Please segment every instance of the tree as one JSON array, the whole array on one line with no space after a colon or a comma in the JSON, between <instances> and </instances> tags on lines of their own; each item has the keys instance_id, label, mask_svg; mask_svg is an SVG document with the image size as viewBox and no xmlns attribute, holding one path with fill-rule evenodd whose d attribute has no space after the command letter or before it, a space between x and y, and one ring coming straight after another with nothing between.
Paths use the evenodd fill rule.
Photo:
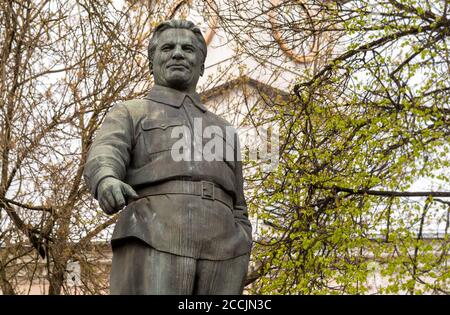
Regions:
<instances>
[{"instance_id":1,"label":"tree","mask_svg":"<svg viewBox=\"0 0 450 315\"><path fill-rule=\"evenodd\" d=\"M105 289L105 275L86 255L92 240L104 239L106 228L115 222L115 217L109 218L103 215L90 197L82 179L82 173L88 147L107 110L117 101L141 96L149 82L144 40L148 36L150 16L145 8L130 4L119 10L109 1L86 1L68 2L44 0L40 1L2 1L1 22L1 40L0 101L1 142L0 224L1 230L0 283L2 291L7 294L24 293L18 292L20 279L25 279L30 284L40 276L43 263L49 286L49 294L69 293L64 281L68 272L67 265L72 260L78 260L87 274L83 289L84 293L97 293Z\"/></svg>"},{"instance_id":2,"label":"tree","mask_svg":"<svg viewBox=\"0 0 450 315\"><path fill-rule=\"evenodd\" d=\"M266 228L262 238L255 248L255 261L260 263L251 292L262 293L363 293L368 291L368 275L375 266L390 282L374 292L448 293L449 207L449 123L449 18L447 1L357 1L281 1L261 6L259 11L237 10L245 6L245 2L233 1L227 8L235 14L220 21L240 42L245 52L255 58L262 56L266 59L285 50L276 39L248 44L248 37L258 33L283 32L284 44L302 48L313 35L326 39L326 44L317 49L315 64L296 80L291 101L276 103L282 139L280 164L276 172L255 174L255 197L252 203L253 210L265 222ZM412 185L425 178L435 180L435 186L410 192ZM274 10L285 12L274 26L270 13ZM244 33L239 27L243 17L250 21ZM432 232L432 239L426 239L426 228Z\"/></svg>"}]
</instances>

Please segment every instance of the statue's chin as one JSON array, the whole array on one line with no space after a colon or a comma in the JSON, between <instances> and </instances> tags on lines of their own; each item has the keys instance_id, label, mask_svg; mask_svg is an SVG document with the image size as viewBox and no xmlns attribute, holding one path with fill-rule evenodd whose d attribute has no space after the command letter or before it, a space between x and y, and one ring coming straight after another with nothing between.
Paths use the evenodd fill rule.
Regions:
<instances>
[{"instance_id":1,"label":"statue's chin","mask_svg":"<svg viewBox=\"0 0 450 315\"><path fill-rule=\"evenodd\" d=\"M180 90L185 90L188 86L190 81L180 77L181 78L172 78L169 80L167 80L168 86L175 89Z\"/></svg>"}]
</instances>

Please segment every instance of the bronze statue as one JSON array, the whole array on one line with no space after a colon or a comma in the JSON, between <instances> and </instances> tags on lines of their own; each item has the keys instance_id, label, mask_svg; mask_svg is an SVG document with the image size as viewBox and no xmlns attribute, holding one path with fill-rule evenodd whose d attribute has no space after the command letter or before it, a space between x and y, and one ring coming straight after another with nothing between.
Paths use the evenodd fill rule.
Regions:
<instances>
[{"instance_id":1,"label":"bronze statue","mask_svg":"<svg viewBox=\"0 0 450 315\"><path fill-rule=\"evenodd\" d=\"M198 80L203 73L207 49L202 33L192 22L183 20L171 20L162 23L155 29L148 48L150 69L154 77L155 85L144 99L131 100L114 106L107 115L90 148L84 174L88 186L105 213L113 214L125 207L120 214L111 241L113 252L110 288L111 294L242 294L252 243L252 229L248 218L243 189L242 165L239 145L235 130L229 123L206 109L195 90ZM215 147L209 143L213 135ZM205 156L211 151L214 158ZM211 138L204 137L208 130Z\"/></svg>"}]
</instances>

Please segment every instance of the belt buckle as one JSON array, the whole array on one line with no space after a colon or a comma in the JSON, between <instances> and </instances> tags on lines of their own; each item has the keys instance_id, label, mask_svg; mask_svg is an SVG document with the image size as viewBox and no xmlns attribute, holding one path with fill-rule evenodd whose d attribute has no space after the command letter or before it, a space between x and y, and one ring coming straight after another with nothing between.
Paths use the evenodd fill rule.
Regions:
<instances>
[{"instance_id":1,"label":"belt buckle","mask_svg":"<svg viewBox=\"0 0 450 315\"><path fill-rule=\"evenodd\" d=\"M214 192L214 183L206 181L201 181L202 185L202 193L201 197L204 199L208 199L213 200L215 199Z\"/></svg>"}]
</instances>

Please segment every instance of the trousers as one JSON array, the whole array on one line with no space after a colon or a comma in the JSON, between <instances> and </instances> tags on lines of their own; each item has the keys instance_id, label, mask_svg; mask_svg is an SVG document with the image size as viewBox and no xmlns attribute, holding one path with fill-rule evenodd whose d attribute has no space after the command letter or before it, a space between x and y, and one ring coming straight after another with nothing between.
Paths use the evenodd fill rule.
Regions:
<instances>
[{"instance_id":1,"label":"trousers","mask_svg":"<svg viewBox=\"0 0 450 315\"><path fill-rule=\"evenodd\" d=\"M224 260L209 260L180 256L156 250L140 240L132 238L123 245L114 248L110 278L110 294L115 295L119 294L146 295L242 295L249 262L250 254L241 255L235 258Z\"/></svg>"}]
</instances>

